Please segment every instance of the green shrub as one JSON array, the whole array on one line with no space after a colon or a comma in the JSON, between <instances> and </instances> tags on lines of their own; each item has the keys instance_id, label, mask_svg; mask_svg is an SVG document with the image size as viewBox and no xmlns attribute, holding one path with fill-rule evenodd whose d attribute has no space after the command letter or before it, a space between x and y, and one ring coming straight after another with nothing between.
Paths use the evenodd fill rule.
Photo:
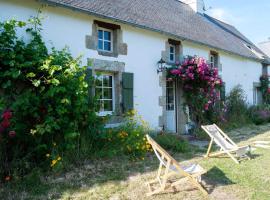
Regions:
<instances>
[{"instance_id":1,"label":"green shrub","mask_svg":"<svg viewBox=\"0 0 270 200\"><path fill-rule=\"evenodd\" d=\"M235 128L248 124L252 123L249 114L249 108L246 100L246 96L243 89L242 89L241 85L236 85L230 92L228 96L226 96L226 100L224 105L223 110L224 121L217 122L221 127L231 129L231 128Z\"/></svg>"},{"instance_id":2,"label":"green shrub","mask_svg":"<svg viewBox=\"0 0 270 200\"><path fill-rule=\"evenodd\" d=\"M270 121L270 109L269 105L261 105L259 106L253 106L249 108L249 111L250 117L253 123L257 125L266 123Z\"/></svg>"},{"instance_id":3,"label":"green shrub","mask_svg":"<svg viewBox=\"0 0 270 200\"><path fill-rule=\"evenodd\" d=\"M189 143L184 139L176 135L170 134L159 134L155 136L154 139L160 146L167 150L171 150L177 152L187 152L189 149Z\"/></svg>"},{"instance_id":4,"label":"green shrub","mask_svg":"<svg viewBox=\"0 0 270 200\"><path fill-rule=\"evenodd\" d=\"M124 122L119 127L115 128L108 128L102 135L104 145L101 150L98 154L102 153L104 157L105 156L112 156L122 154L130 156L132 158L143 158L146 152L150 150L151 148L146 139L146 134L149 133L149 128L146 122L142 120L142 118L135 112L137 111L132 110L126 114Z\"/></svg>"},{"instance_id":5,"label":"green shrub","mask_svg":"<svg viewBox=\"0 0 270 200\"><path fill-rule=\"evenodd\" d=\"M60 166L62 158L66 156L68 152L80 152L81 142L87 138L89 146L93 146L97 144L99 133L102 133L104 121L96 115L97 107L94 99L90 99L88 93L88 88L91 83L90 79L86 82L85 68L80 66L80 60L73 58L66 48L59 51L52 49L49 54L40 34L40 22L38 18L32 18L27 22L12 20L0 23L0 92L1 96L0 101L0 112L3 111L0 120L0 176L3 177L14 174L16 169L19 176L29 172L36 166L51 167ZM28 43L18 37L16 33L19 28L26 31L29 39Z\"/></svg>"}]
</instances>

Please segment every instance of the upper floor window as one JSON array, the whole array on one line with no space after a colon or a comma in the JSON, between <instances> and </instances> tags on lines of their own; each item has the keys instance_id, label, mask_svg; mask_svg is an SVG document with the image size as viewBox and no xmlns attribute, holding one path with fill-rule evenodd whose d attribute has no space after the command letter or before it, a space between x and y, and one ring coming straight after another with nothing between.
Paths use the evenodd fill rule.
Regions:
<instances>
[{"instance_id":1,"label":"upper floor window","mask_svg":"<svg viewBox=\"0 0 270 200\"><path fill-rule=\"evenodd\" d=\"M169 61L171 62L175 62L176 53L176 49L175 45L170 45L169 50Z\"/></svg>"},{"instance_id":2,"label":"upper floor window","mask_svg":"<svg viewBox=\"0 0 270 200\"><path fill-rule=\"evenodd\" d=\"M113 43L112 42L112 38L113 32L111 30L103 28L98 28L98 50L102 51L111 52L112 52L113 46L112 48Z\"/></svg>"},{"instance_id":3,"label":"upper floor window","mask_svg":"<svg viewBox=\"0 0 270 200\"><path fill-rule=\"evenodd\" d=\"M220 67L218 65L218 54L215 52L210 52L210 65L212 68L216 67L216 68Z\"/></svg>"},{"instance_id":4,"label":"upper floor window","mask_svg":"<svg viewBox=\"0 0 270 200\"><path fill-rule=\"evenodd\" d=\"M112 114L112 113L114 110L114 88L113 75L109 74L102 74L97 77L96 85L96 89L95 92L98 97L98 99L100 103L100 113L98 114L103 115Z\"/></svg>"}]
</instances>

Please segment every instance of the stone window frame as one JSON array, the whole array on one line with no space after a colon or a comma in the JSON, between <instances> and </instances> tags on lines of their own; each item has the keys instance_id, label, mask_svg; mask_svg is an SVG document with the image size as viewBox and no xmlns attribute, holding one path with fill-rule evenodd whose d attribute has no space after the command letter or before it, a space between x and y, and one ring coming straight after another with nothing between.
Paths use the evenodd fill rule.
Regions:
<instances>
[{"instance_id":1,"label":"stone window frame","mask_svg":"<svg viewBox=\"0 0 270 200\"><path fill-rule=\"evenodd\" d=\"M219 56L218 52L214 51L210 51L209 56L209 63L211 67L218 67L219 65ZM213 61L212 63L212 59L213 57Z\"/></svg>"},{"instance_id":2,"label":"stone window frame","mask_svg":"<svg viewBox=\"0 0 270 200\"><path fill-rule=\"evenodd\" d=\"M216 66L213 67L216 67L218 68L218 73L220 78L222 78L222 65L220 61L220 55L217 51L211 50L209 52L209 58L208 62L210 65L211 67L211 57L212 55L216 57L216 64L217 62Z\"/></svg>"},{"instance_id":3,"label":"stone window frame","mask_svg":"<svg viewBox=\"0 0 270 200\"><path fill-rule=\"evenodd\" d=\"M169 44L169 62L174 63L176 58L176 46L172 44ZM173 55L173 60L171 59L171 55ZM171 52L171 48L173 48L173 52Z\"/></svg>"},{"instance_id":4,"label":"stone window frame","mask_svg":"<svg viewBox=\"0 0 270 200\"><path fill-rule=\"evenodd\" d=\"M172 65L176 63L174 62L179 62L181 61L181 57L183 54L183 50L181 41L172 39L168 39L165 43L165 50L162 51L161 54L162 59L169 65ZM175 60L172 62L169 57L170 53L170 46L173 46L171 45L175 46Z\"/></svg>"},{"instance_id":5,"label":"stone window frame","mask_svg":"<svg viewBox=\"0 0 270 200\"><path fill-rule=\"evenodd\" d=\"M118 119L118 121L122 121L120 119L123 113L122 108L122 73L125 72L125 64L124 62L112 61L97 59L88 58L88 65L92 70L92 75L94 76L98 73L106 73L111 74L113 75L114 89L114 110L112 114L113 115L115 116L112 120Z\"/></svg>"},{"instance_id":6,"label":"stone window frame","mask_svg":"<svg viewBox=\"0 0 270 200\"><path fill-rule=\"evenodd\" d=\"M88 49L94 50L98 52L99 55L111 57L117 57L120 55L127 55L127 48L128 48L127 44L123 42L123 32L120 25L105 22L97 20L94 20L92 26L92 35L86 35L85 40L87 50ZM99 50L98 47L98 29L101 28L107 29L112 31L112 50L111 52Z\"/></svg>"}]
</instances>

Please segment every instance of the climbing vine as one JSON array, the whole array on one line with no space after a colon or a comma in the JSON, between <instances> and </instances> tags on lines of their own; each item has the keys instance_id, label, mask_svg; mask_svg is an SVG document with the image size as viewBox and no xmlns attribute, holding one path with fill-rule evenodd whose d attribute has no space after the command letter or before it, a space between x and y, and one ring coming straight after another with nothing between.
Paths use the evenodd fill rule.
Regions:
<instances>
[{"instance_id":1,"label":"climbing vine","mask_svg":"<svg viewBox=\"0 0 270 200\"><path fill-rule=\"evenodd\" d=\"M207 63L205 59L195 56L194 57L188 56L182 63L178 63L172 68L168 70L169 80L174 78L180 80L182 84L184 92L184 96L186 100L186 103L189 107L191 111L193 120L200 124L207 119L207 113L211 112L211 111L216 103L220 98L220 89L222 85L222 79L218 75L218 69L210 67Z\"/></svg>"}]
</instances>

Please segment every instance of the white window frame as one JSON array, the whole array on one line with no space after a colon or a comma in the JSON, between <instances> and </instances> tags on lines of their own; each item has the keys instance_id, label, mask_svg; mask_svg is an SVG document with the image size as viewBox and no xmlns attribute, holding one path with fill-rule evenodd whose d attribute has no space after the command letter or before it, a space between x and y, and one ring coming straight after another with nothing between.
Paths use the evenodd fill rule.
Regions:
<instances>
[{"instance_id":1,"label":"white window frame","mask_svg":"<svg viewBox=\"0 0 270 200\"><path fill-rule=\"evenodd\" d=\"M259 87L254 86L253 91L253 105L259 105L262 103L258 101L259 99L258 100L259 96L259 91L260 93L259 89L260 91Z\"/></svg>"},{"instance_id":2,"label":"white window frame","mask_svg":"<svg viewBox=\"0 0 270 200\"><path fill-rule=\"evenodd\" d=\"M219 66L215 66L215 55L211 53L210 54L210 65L212 68L217 67Z\"/></svg>"},{"instance_id":3,"label":"white window frame","mask_svg":"<svg viewBox=\"0 0 270 200\"><path fill-rule=\"evenodd\" d=\"M171 111L175 111L175 97L176 99L175 90L175 81L174 83L173 81L171 86L168 86L168 82L170 81L166 81L166 111ZM171 109L173 110L169 109L168 94L167 91L168 89L172 89L173 93L173 104L172 102L173 109Z\"/></svg>"},{"instance_id":4,"label":"white window frame","mask_svg":"<svg viewBox=\"0 0 270 200\"><path fill-rule=\"evenodd\" d=\"M169 46L169 61L171 62L175 62L176 54L176 46L171 44ZM171 51L171 47L173 47L174 52L172 53ZM171 60L171 55L173 55L173 58L175 59Z\"/></svg>"},{"instance_id":5,"label":"white window frame","mask_svg":"<svg viewBox=\"0 0 270 200\"><path fill-rule=\"evenodd\" d=\"M114 78L114 74L112 73L101 72L100 74L95 77L103 76L101 77L106 76L111 76L112 78L112 95L112 99L105 99L101 98L97 100L99 101L106 100L112 100L112 111L99 111L97 114L100 116L112 115L115 110L115 87ZM111 88L111 87L103 87L103 77L102 79L102 86L100 87L101 86L96 86L96 88Z\"/></svg>"},{"instance_id":6,"label":"white window frame","mask_svg":"<svg viewBox=\"0 0 270 200\"><path fill-rule=\"evenodd\" d=\"M99 48L99 46L98 44L98 49L99 51L108 52L113 52L113 31L109 29L98 27L97 32L97 34L99 34L99 31L102 31L103 33L103 39L100 39L98 35L98 42L99 43L99 41L102 41L102 49ZM105 40L104 37L104 31L109 32L110 32L111 36L111 40ZM110 42L111 46L111 50L109 51L104 49L104 42Z\"/></svg>"}]
</instances>

